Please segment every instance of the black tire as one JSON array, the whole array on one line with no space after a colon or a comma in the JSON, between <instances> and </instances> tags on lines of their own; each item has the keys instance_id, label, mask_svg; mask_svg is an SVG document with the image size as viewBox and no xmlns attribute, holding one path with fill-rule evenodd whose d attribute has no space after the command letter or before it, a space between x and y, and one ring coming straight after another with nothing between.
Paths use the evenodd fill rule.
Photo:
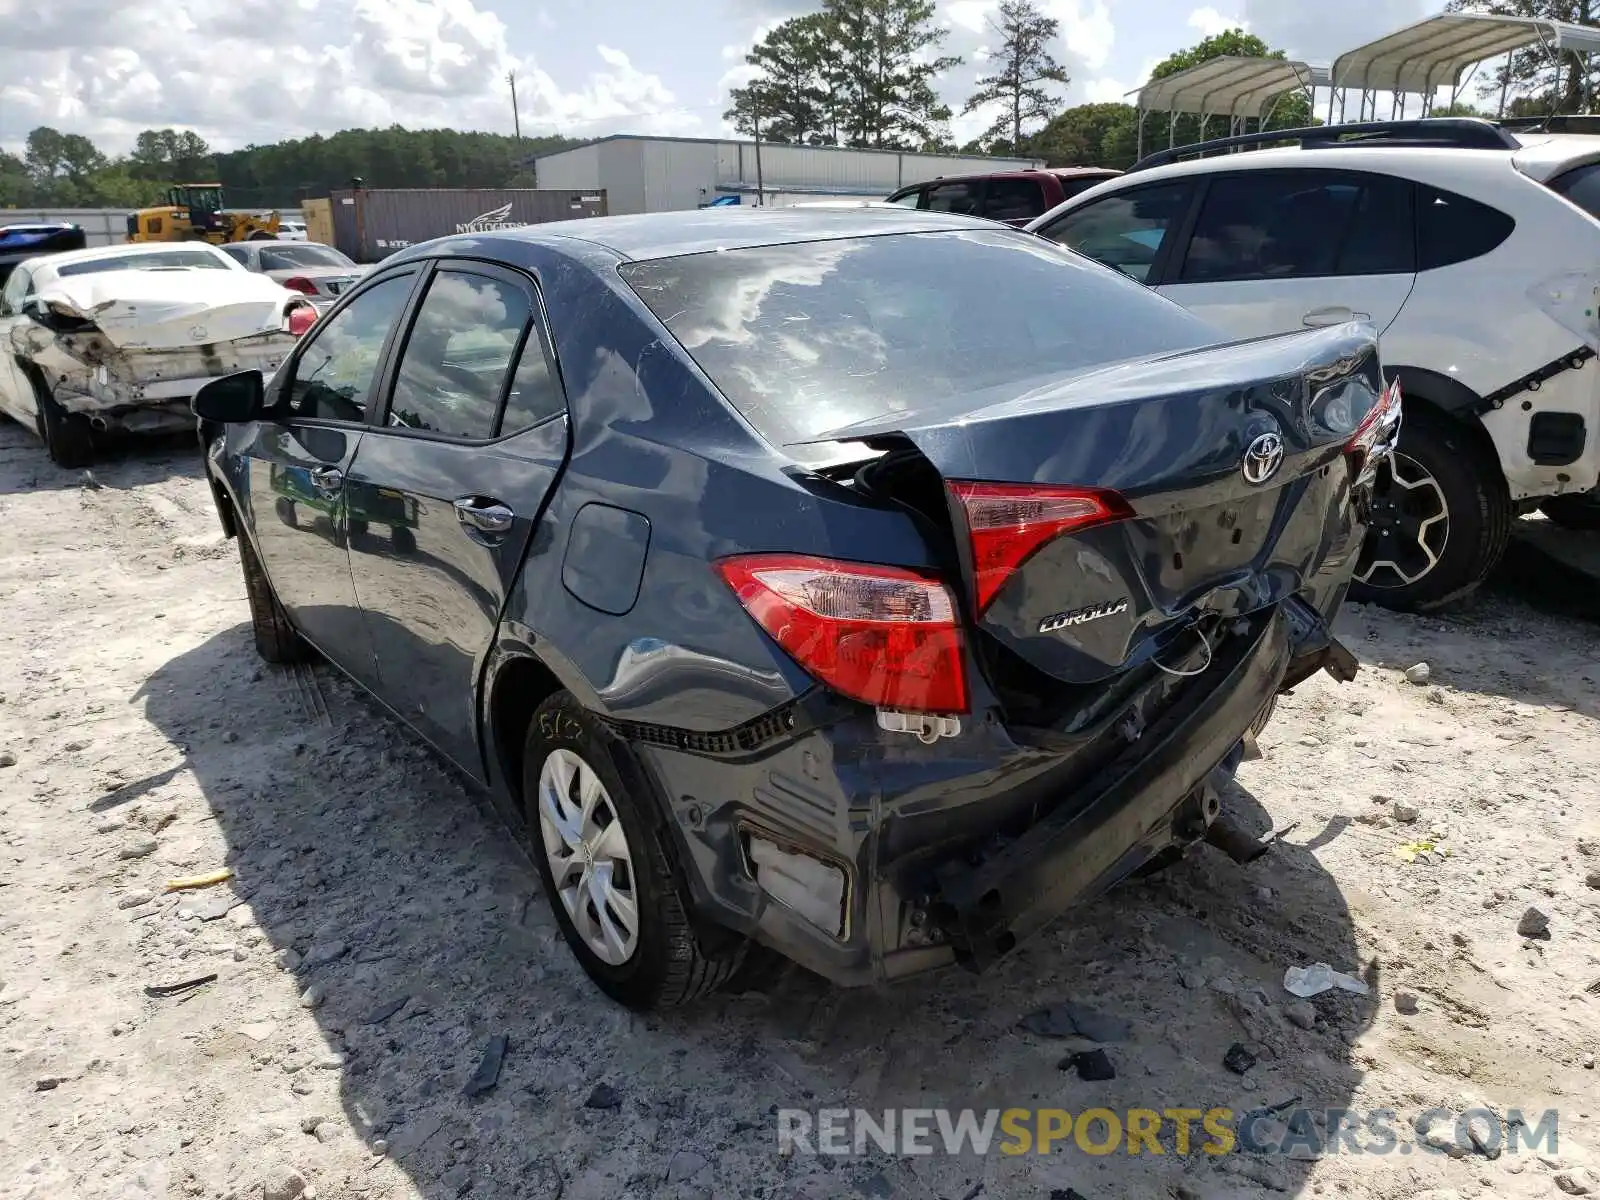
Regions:
<instances>
[{"instance_id":1,"label":"black tire","mask_svg":"<svg viewBox=\"0 0 1600 1200\"><path fill-rule=\"evenodd\" d=\"M255 645L260 656L264 661L275 664L288 664L306 661L311 657L310 647L293 628L279 602L248 538L240 531L237 539L252 621Z\"/></svg>"},{"instance_id":2,"label":"black tire","mask_svg":"<svg viewBox=\"0 0 1600 1200\"><path fill-rule=\"evenodd\" d=\"M257 230L248 235L247 240L251 241L268 240L278 240L277 235L271 232L263 230Z\"/></svg>"},{"instance_id":3,"label":"black tire","mask_svg":"<svg viewBox=\"0 0 1600 1200\"><path fill-rule=\"evenodd\" d=\"M663 846L669 836L662 808L646 790L651 786L622 744L584 709L570 693L562 691L546 699L534 712L526 737L523 776L524 811L535 859L546 895L568 945L587 974L610 998L633 1010L648 1011L680 1006L716 991L736 974L745 956L746 940L727 931L704 928L690 917L682 884ZM559 749L575 754L601 780L623 832L634 869L630 882L638 912L638 938L630 956L618 965L607 963L585 944L559 896L540 828L539 803L541 773L550 754Z\"/></svg>"},{"instance_id":4,"label":"black tire","mask_svg":"<svg viewBox=\"0 0 1600 1200\"><path fill-rule=\"evenodd\" d=\"M1600 491L1589 492L1550 498L1540 503L1540 509L1549 520L1563 528L1576 531L1600 531Z\"/></svg>"},{"instance_id":5,"label":"black tire","mask_svg":"<svg viewBox=\"0 0 1600 1200\"><path fill-rule=\"evenodd\" d=\"M37 430L51 460L67 470L89 467L96 460L92 426L83 414L69 413L56 402L48 386L30 371L30 377L35 393Z\"/></svg>"},{"instance_id":6,"label":"black tire","mask_svg":"<svg viewBox=\"0 0 1600 1200\"><path fill-rule=\"evenodd\" d=\"M1380 467L1368 533L1349 594L1352 599L1404 611L1425 611L1441 608L1470 594L1498 564L1510 539L1514 510L1497 459L1485 450L1469 428L1420 404L1406 410L1394 464ZM1443 511L1443 523L1434 513Z\"/></svg>"},{"instance_id":7,"label":"black tire","mask_svg":"<svg viewBox=\"0 0 1600 1200\"><path fill-rule=\"evenodd\" d=\"M297 519L297 510L294 502L285 497L280 497L274 501L274 510L281 523L292 529L298 528Z\"/></svg>"},{"instance_id":8,"label":"black tire","mask_svg":"<svg viewBox=\"0 0 1600 1200\"><path fill-rule=\"evenodd\" d=\"M398 554L404 556L414 555L417 549L417 545L414 533L408 527L396 526L391 529L390 541L392 549Z\"/></svg>"}]
</instances>

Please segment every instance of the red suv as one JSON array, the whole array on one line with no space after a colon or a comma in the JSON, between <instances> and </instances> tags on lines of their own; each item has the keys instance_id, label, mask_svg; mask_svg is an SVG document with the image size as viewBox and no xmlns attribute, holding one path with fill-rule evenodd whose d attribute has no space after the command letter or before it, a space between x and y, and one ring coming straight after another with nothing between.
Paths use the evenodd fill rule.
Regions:
<instances>
[{"instance_id":1,"label":"red suv","mask_svg":"<svg viewBox=\"0 0 1600 1200\"><path fill-rule=\"evenodd\" d=\"M977 175L944 177L906 187L890 195L886 202L907 207L980 216L1019 227L1091 187L1122 173L1112 168L1072 167L1066 168L1011 171Z\"/></svg>"}]
</instances>

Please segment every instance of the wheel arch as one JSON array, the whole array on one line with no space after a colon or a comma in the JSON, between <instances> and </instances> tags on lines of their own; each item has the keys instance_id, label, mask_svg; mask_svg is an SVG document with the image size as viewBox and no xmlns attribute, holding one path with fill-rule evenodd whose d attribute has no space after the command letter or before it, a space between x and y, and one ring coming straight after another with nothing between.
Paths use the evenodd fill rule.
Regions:
<instances>
[{"instance_id":1,"label":"wheel arch","mask_svg":"<svg viewBox=\"0 0 1600 1200\"><path fill-rule=\"evenodd\" d=\"M497 769L505 786L513 797L521 799L523 759L528 726L537 707L551 696L567 688L567 684L539 657L530 651L513 651L499 660L487 677L487 692L483 709L486 758L491 777Z\"/></svg>"},{"instance_id":2,"label":"wheel arch","mask_svg":"<svg viewBox=\"0 0 1600 1200\"><path fill-rule=\"evenodd\" d=\"M1452 422L1466 433L1494 466L1500 479L1504 483L1504 470L1497 447L1479 418L1484 403L1479 395L1457 379L1429 369L1406 366L1385 367L1384 376L1391 381L1399 380L1404 405L1422 403L1435 415Z\"/></svg>"}]
</instances>

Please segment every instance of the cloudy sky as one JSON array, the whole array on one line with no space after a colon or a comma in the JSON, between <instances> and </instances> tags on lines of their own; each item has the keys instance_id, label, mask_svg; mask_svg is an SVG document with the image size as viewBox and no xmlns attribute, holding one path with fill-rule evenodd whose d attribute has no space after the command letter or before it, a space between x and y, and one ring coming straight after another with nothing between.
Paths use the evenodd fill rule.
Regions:
<instances>
[{"instance_id":1,"label":"cloudy sky","mask_svg":"<svg viewBox=\"0 0 1600 1200\"><path fill-rule=\"evenodd\" d=\"M14 150L38 123L90 135L106 149L123 150L139 129L172 125L193 128L219 149L354 126L449 126L511 132L506 74L516 71L525 131L590 136L623 131L692 135L720 134L727 88L743 80L742 57L754 39L778 19L809 7L807 0L164 0L157 8L120 0L0 0L0 143ZM1121 99L1166 53L1237 24L1314 63L1425 14L1421 0L1211 0L1044 0L1043 7L1062 22L1058 54L1071 73L1070 101ZM955 108L971 89L997 0L939 0L939 20L951 30L947 48L968 61L942 83ZM981 112L959 120L954 131L964 141L989 123Z\"/></svg>"}]
</instances>

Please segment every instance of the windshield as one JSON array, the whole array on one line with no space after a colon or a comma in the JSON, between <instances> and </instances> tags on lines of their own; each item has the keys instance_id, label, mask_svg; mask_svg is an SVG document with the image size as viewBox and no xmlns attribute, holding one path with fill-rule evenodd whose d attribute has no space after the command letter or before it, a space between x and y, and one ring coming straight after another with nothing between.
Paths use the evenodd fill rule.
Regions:
<instances>
[{"instance_id":1,"label":"windshield","mask_svg":"<svg viewBox=\"0 0 1600 1200\"><path fill-rule=\"evenodd\" d=\"M198 250L177 250L91 259L55 267L58 277L65 277L122 270L141 270L187 268L231 269L229 261L212 253Z\"/></svg>"},{"instance_id":2,"label":"windshield","mask_svg":"<svg viewBox=\"0 0 1600 1200\"><path fill-rule=\"evenodd\" d=\"M1215 343L1222 339L1209 325L1142 286L1030 234L974 230L875 236L705 253L623 265L620 273L720 390L762 436L803 461L822 461L837 454L823 446L794 446L840 426L925 407L934 399L1013 387L1119 360Z\"/></svg>"},{"instance_id":3,"label":"windshield","mask_svg":"<svg viewBox=\"0 0 1600 1200\"><path fill-rule=\"evenodd\" d=\"M353 267L354 263L340 252L327 246L307 242L307 244L274 246L270 249L263 247L260 252L262 270L290 269L302 267L327 267L346 268Z\"/></svg>"}]
</instances>

